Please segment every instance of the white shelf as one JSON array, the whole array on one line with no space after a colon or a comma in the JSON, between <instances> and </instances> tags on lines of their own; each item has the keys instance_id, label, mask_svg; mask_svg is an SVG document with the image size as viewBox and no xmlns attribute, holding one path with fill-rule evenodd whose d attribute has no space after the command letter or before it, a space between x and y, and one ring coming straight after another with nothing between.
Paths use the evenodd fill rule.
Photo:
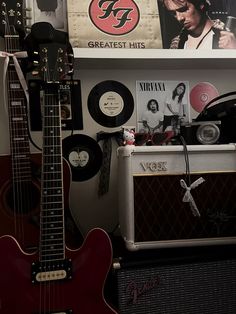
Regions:
<instances>
[{"instance_id":1,"label":"white shelf","mask_svg":"<svg viewBox=\"0 0 236 314\"><path fill-rule=\"evenodd\" d=\"M107 69L111 68L116 69L153 69L151 68L171 70L176 69L220 69L218 68L227 69L236 69L236 50L185 50L157 49L113 49L91 48L74 48L74 55L79 68L95 68Z\"/></svg>"}]
</instances>

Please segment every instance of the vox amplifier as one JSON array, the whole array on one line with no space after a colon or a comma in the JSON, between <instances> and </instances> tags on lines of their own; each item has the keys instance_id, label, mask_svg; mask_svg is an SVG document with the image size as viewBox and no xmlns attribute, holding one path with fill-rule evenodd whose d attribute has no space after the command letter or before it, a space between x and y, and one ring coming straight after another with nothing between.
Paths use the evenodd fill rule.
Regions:
<instances>
[{"instance_id":1,"label":"vox amplifier","mask_svg":"<svg viewBox=\"0 0 236 314\"><path fill-rule=\"evenodd\" d=\"M127 146L118 148L119 186L119 216L121 233L128 249L133 250L165 247L222 244L229 244L236 243L236 147L233 143L224 145L187 145L187 151L181 145L171 146L147 146L143 147Z\"/></svg>"}]
</instances>

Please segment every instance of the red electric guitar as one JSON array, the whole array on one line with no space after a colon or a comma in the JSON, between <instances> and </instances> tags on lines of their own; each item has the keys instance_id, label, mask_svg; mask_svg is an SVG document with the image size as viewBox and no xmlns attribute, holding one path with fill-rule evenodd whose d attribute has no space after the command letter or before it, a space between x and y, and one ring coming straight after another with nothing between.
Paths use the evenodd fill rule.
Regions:
<instances>
[{"instance_id":1,"label":"red electric guitar","mask_svg":"<svg viewBox=\"0 0 236 314\"><path fill-rule=\"evenodd\" d=\"M46 23L37 23L35 27L39 30L41 25L45 32L48 25L48 42L39 44L40 65L39 70L42 74L43 106L42 110L43 122L43 146L41 191L40 236L39 254L33 254L23 252L15 239L10 236L4 236L0 238L0 250L2 254L0 261L0 314L13 314L17 313L32 314L111 314L116 312L105 302L103 294L104 283L112 261L112 251L109 236L101 229L94 229L90 231L80 249L72 251L65 246L64 235L64 218L62 155L60 106L58 94L60 80L65 75L67 55L67 47L60 42L60 37L56 43L51 25ZM34 25L31 33L34 34ZM43 36L39 31L39 36Z\"/></svg>"},{"instance_id":2,"label":"red electric guitar","mask_svg":"<svg viewBox=\"0 0 236 314\"><path fill-rule=\"evenodd\" d=\"M10 234L15 237L25 251L32 251L38 246L39 240L39 226L40 194L41 154L31 154L28 129L27 110L27 101L12 58L10 57L7 71L6 82L8 108L11 155L0 156L0 167L1 171L0 180L0 235ZM23 18L24 14L23 1L7 0L9 1L0 1L0 31L4 39L5 47L5 51L10 54L15 54L21 52L21 42L18 30L23 29ZM69 208L69 204L66 203L68 199L70 183L70 168L64 160L64 179L66 218L70 223L71 230L68 229L66 233L66 239L71 248L78 247L81 242L81 238L71 216ZM22 59L18 59L20 65ZM80 241L76 241L77 237Z\"/></svg>"}]
</instances>

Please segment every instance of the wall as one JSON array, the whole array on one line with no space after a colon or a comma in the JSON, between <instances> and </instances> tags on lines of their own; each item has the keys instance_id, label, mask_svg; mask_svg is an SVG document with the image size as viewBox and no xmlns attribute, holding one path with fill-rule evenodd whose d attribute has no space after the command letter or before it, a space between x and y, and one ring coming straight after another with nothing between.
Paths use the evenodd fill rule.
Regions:
<instances>
[{"instance_id":1,"label":"wall","mask_svg":"<svg viewBox=\"0 0 236 314\"><path fill-rule=\"evenodd\" d=\"M86 134L96 139L96 132L103 131L113 132L121 128L106 128L96 123L91 117L87 108L87 97L92 88L98 83L104 80L116 80L122 82L132 91L135 100L135 80L181 80L190 82L190 89L196 84L203 81L210 82L216 86L220 94L226 92L235 90L235 71L231 70L175 70L137 70L130 69L124 70L119 70L113 69L105 70L95 69L97 70L76 69L75 79L81 79L82 98L83 114L84 130L75 132L75 133ZM113 141L113 146L110 189L108 194L100 198L97 196L99 173L91 179L83 182L71 182L70 204L71 210L77 224L82 232L85 233L91 228L97 226L101 227L110 232L115 231L119 233L117 226L119 222L118 215L118 193L119 189L117 181L118 177L116 154L116 145ZM0 98L0 154L9 154L9 138L7 114L4 104L2 95ZM32 132L32 137L39 146L41 145L41 132ZM136 125L136 111L125 125ZM3 75L1 72L0 77L1 91L3 84ZM63 137L69 136L70 132L63 131ZM1 70L4 60L0 60ZM37 151L33 146L31 151Z\"/></svg>"}]
</instances>

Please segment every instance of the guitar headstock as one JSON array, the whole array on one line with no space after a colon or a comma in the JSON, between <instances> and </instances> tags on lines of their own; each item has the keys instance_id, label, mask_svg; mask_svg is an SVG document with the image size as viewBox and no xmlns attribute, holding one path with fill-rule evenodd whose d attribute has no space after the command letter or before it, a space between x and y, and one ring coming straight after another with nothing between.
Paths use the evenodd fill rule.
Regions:
<instances>
[{"instance_id":1,"label":"guitar headstock","mask_svg":"<svg viewBox=\"0 0 236 314\"><path fill-rule=\"evenodd\" d=\"M73 71L73 51L70 44L69 45L68 35L65 33L54 29L51 24L44 22L38 22L40 23L35 23L32 27L31 33L28 37L27 44L28 55L33 65L32 75L46 83L58 83L62 81L67 75L71 75Z\"/></svg>"},{"instance_id":2,"label":"guitar headstock","mask_svg":"<svg viewBox=\"0 0 236 314\"><path fill-rule=\"evenodd\" d=\"M24 27L24 13L25 11L23 7L23 1L16 0L6 0L4 1L0 1L0 34L3 36L10 35L14 35L18 33L19 32L15 30L18 28L19 30L19 28L23 29Z\"/></svg>"}]
</instances>

